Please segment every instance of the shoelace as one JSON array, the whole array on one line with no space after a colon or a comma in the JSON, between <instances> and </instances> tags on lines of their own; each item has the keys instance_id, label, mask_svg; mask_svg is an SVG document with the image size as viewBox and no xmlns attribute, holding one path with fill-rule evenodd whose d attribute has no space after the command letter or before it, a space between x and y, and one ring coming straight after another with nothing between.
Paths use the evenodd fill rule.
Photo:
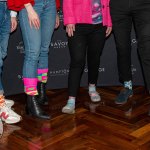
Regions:
<instances>
[{"instance_id":1,"label":"shoelace","mask_svg":"<svg viewBox=\"0 0 150 150\"><path fill-rule=\"evenodd\" d=\"M40 111L41 112L43 112L43 110L41 109L39 104L38 101L34 100L36 101L33 101L36 106L36 109Z\"/></svg>"}]
</instances>

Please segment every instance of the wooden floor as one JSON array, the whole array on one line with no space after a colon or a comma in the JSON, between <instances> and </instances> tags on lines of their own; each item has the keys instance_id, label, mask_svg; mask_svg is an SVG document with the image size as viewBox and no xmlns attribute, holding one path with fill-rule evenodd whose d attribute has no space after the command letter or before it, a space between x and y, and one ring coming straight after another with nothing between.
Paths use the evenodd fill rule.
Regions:
<instances>
[{"instance_id":1,"label":"wooden floor","mask_svg":"<svg viewBox=\"0 0 150 150\"><path fill-rule=\"evenodd\" d=\"M140 87L134 87L134 96L129 100L127 104L123 105L115 105L114 102L116 95L119 93L120 87L103 87L98 89L98 90L102 97L102 101L98 103L92 103L90 100L86 89L81 88L79 98L78 96L76 114L74 115L67 115L61 113L61 108L65 105L67 98L67 93L66 89L58 90L48 91L49 101L49 106L43 108L52 115L52 121L45 121L29 117L30 116L25 115L24 107L25 103L25 95L23 94L7 97L16 101L14 108L16 111L23 116L22 122L15 125L4 125L4 132L3 136L0 140L0 150L150 150L150 118L148 115L148 111L150 107L150 96L145 92L144 88Z\"/></svg>"}]
</instances>

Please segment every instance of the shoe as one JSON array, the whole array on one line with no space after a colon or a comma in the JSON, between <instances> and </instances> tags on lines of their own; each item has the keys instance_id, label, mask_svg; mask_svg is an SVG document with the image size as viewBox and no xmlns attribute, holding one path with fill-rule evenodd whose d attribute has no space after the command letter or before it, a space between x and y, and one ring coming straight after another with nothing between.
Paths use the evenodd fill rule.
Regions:
<instances>
[{"instance_id":1,"label":"shoe","mask_svg":"<svg viewBox=\"0 0 150 150\"><path fill-rule=\"evenodd\" d=\"M39 104L44 105L48 105L48 97L46 95L46 83L38 82L37 88L38 90L38 100Z\"/></svg>"},{"instance_id":2,"label":"shoe","mask_svg":"<svg viewBox=\"0 0 150 150\"><path fill-rule=\"evenodd\" d=\"M3 134L3 124L1 118L0 121L0 140Z\"/></svg>"},{"instance_id":3,"label":"shoe","mask_svg":"<svg viewBox=\"0 0 150 150\"><path fill-rule=\"evenodd\" d=\"M5 101L6 105L10 108L14 105L14 101L13 100L5 99Z\"/></svg>"},{"instance_id":4,"label":"shoe","mask_svg":"<svg viewBox=\"0 0 150 150\"><path fill-rule=\"evenodd\" d=\"M89 95L92 102L97 102L101 101L101 98L98 92L96 91L89 91Z\"/></svg>"},{"instance_id":5,"label":"shoe","mask_svg":"<svg viewBox=\"0 0 150 150\"><path fill-rule=\"evenodd\" d=\"M115 104L125 104L129 98L130 96L131 98L133 94L133 90L127 88L123 88L125 89L121 90L115 101Z\"/></svg>"},{"instance_id":6,"label":"shoe","mask_svg":"<svg viewBox=\"0 0 150 150\"><path fill-rule=\"evenodd\" d=\"M33 96L31 95L27 95L27 99L26 112L28 114L36 117L42 119L48 119L49 120L51 118L50 115L49 115L45 112L43 111L38 102L38 96L37 95Z\"/></svg>"},{"instance_id":7,"label":"shoe","mask_svg":"<svg viewBox=\"0 0 150 150\"><path fill-rule=\"evenodd\" d=\"M75 112L75 106L71 103L67 102L67 103L62 109L62 113L70 114L74 114Z\"/></svg>"},{"instance_id":8,"label":"shoe","mask_svg":"<svg viewBox=\"0 0 150 150\"><path fill-rule=\"evenodd\" d=\"M21 116L16 113L10 108L5 104L5 105L0 108L0 116L1 120L8 124L12 124L20 122L21 118L22 120Z\"/></svg>"}]
</instances>

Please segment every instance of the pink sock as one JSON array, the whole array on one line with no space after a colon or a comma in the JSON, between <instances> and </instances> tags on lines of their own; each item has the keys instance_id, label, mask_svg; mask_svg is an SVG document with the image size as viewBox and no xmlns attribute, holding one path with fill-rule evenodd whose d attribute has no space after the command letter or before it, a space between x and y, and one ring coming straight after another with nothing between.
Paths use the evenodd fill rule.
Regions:
<instances>
[{"instance_id":1,"label":"pink sock","mask_svg":"<svg viewBox=\"0 0 150 150\"><path fill-rule=\"evenodd\" d=\"M25 93L29 95L38 95L37 88L37 78L23 78L24 83Z\"/></svg>"}]
</instances>

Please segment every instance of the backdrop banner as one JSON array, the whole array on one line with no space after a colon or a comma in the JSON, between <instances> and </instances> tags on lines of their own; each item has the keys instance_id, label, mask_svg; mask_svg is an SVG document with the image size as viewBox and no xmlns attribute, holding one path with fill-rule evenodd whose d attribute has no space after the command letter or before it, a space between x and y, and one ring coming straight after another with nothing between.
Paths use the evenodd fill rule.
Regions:
<instances>
[{"instance_id":1,"label":"backdrop banner","mask_svg":"<svg viewBox=\"0 0 150 150\"><path fill-rule=\"evenodd\" d=\"M66 33L64 29L63 22L63 17L62 12L61 10L60 15L61 24L59 28L59 29L55 31L52 39L49 54L49 76L47 86L48 89L54 89L67 88L68 77L70 60L67 38ZM4 62L3 75L3 81L5 93L7 95L17 94L23 92L22 71L23 62L24 58L24 47L20 30L19 25L17 31L10 36L8 51L8 55ZM121 85L118 80L117 59L115 44L113 35L111 35L107 40L102 54L101 59L99 70L99 73L98 86L116 86ZM133 30L131 37L132 53L132 64L133 84L136 85L143 85L143 79L140 65L137 53L137 43L134 32ZM86 66L85 67L84 72L82 77L81 86L87 86L87 74L88 70Z\"/></svg>"}]
</instances>

